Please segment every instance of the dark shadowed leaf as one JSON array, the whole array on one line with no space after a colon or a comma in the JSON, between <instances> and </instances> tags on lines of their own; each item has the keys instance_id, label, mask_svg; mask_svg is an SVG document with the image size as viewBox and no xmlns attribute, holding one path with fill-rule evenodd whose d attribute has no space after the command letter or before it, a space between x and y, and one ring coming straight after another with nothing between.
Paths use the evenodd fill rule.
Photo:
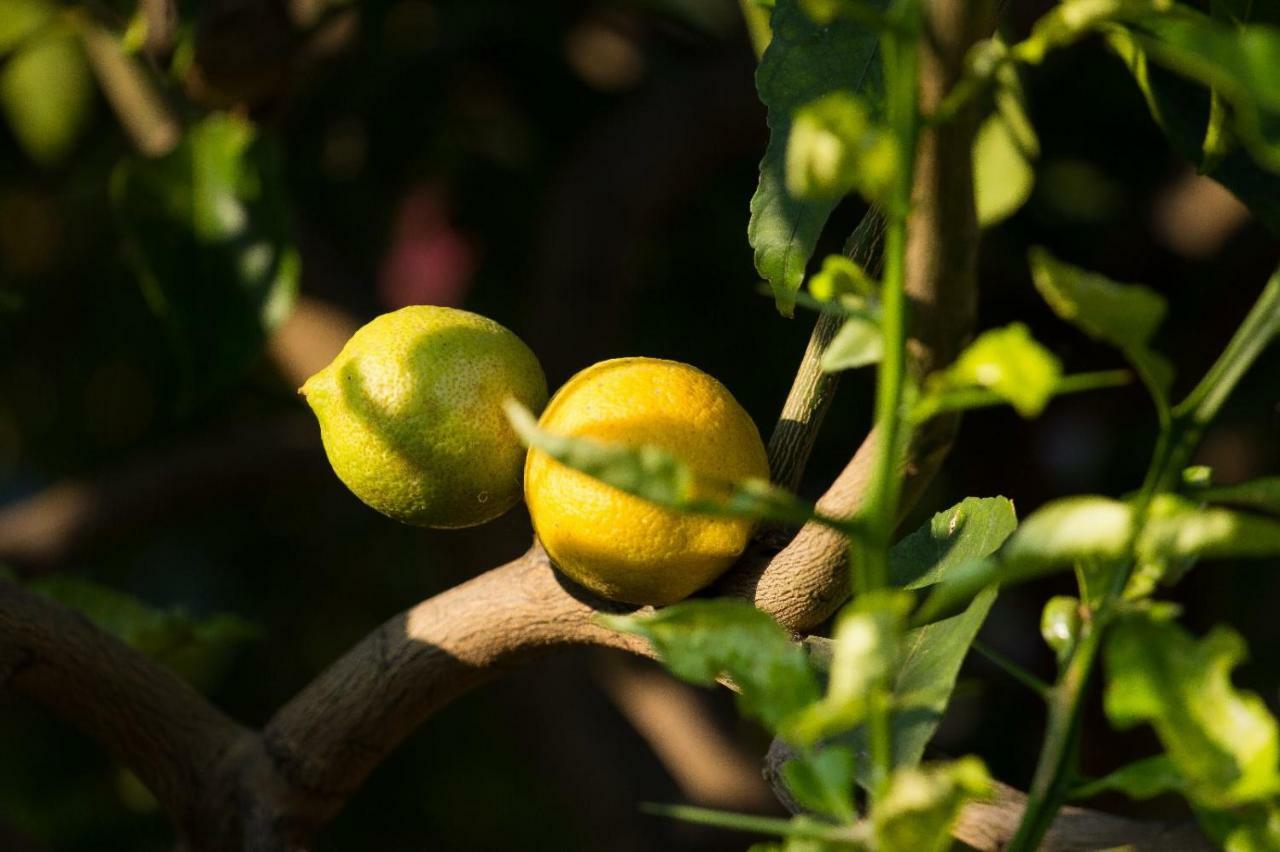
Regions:
<instances>
[{"instance_id":1,"label":"dark shadowed leaf","mask_svg":"<svg viewBox=\"0 0 1280 852\"><path fill-rule=\"evenodd\" d=\"M844 17L824 26L815 23L794 0L778 0L771 17L773 37L757 70L756 81L759 94L768 111L770 139L760 166L760 183L752 200L748 236L755 253L756 270L772 287L779 310L789 317L793 309L793 295L801 284L819 236L839 198L804 200L793 197L786 188L786 150L794 114L799 108L833 92L850 91L874 102L881 84L877 54L878 34Z\"/></svg>"},{"instance_id":2,"label":"dark shadowed leaf","mask_svg":"<svg viewBox=\"0 0 1280 852\"><path fill-rule=\"evenodd\" d=\"M1118 283L1103 276L1060 261L1041 248L1032 248L1029 257L1035 286L1052 309L1063 319L1075 325L1090 336L1123 349L1146 346L1164 318L1167 308L1165 299L1153 290L1142 285Z\"/></svg>"},{"instance_id":3,"label":"dark shadowed leaf","mask_svg":"<svg viewBox=\"0 0 1280 852\"><path fill-rule=\"evenodd\" d=\"M80 612L98 626L145 654L167 664L176 671L200 685L209 685L230 659L230 655L246 642L260 637L259 628L236 616L227 614L199 617L191 615L179 608L156 608L130 595L82 578L68 575L51 575L28 582L28 588Z\"/></svg>"},{"instance_id":4,"label":"dark shadowed leaf","mask_svg":"<svg viewBox=\"0 0 1280 852\"><path fill-rule=\"evenodd\" d=\"M1280 175L1259 166L1246 150L1237 146L1213 162L1206 162L1204 146L1212 111L1209 88L1151 62L1145 48L1129 30L1117 27L1107 29L1106 38L1111 48L1126 64L1140 88L1152 115L1176 150L1199 169L1224 185L1245 204L1274 232L1280 232Z\"/></svg>"},{"instance_id":5,"label":"dark shadowed leaf","mask_svg":"<svg viewBox=\"0 0 1280 852\"><path fill-rule=\"evenodd\" d=\"M112 179L112 201L149 303L168 332L190 395L216 390L235 380L260 352L268 333L288 315L298 285L299 259L291 239L282 198L282 176L277 147L243 118L214 114L190 129L176 150L158 159L131 158L120 165Z\"/></svg>"},{"instance_id":6,"label":"dark shadowed leaf","mask_svg":"<svg viewBox=\"0 0 1280 852\"><path fill-rule=\"evenodd\" d=\"M1227 24L1180 5L1174 13L1146 15L1130 24L1131 36L1149 57L1172 70L1210 87L1231 105L1231 129L1255 160L1273 171L1280 170L1280 29L1268 26Z\"/></svg>"},{"instance_id":7,"label":"dark shadowed leaf","mask_svg":"<svg viewBox=\"0 0 1280 852\"><path fill-rule=\"evenodd\" d=\"M1265 477L1234 485L1211 487L1195 492L1196 499L1211 503L1223 504L1240 507L1272 515L1280 515L1280 477Z\"/></svg>"},{"instance_id":8,"label":"dark shadowed leaf","mask_svg":"<svg viewBox=\"0 0 1280 852\"><path fill-rule=\"evenodd\" d=\"M803 649L768 615L743 601L727 600L688 600L662 609L653 614L628 616L600 616L601 622L612 629L641 636L649 640L663 662L677 677L706 686L727 675L739 689L738 700L741 711L775 732L782 720L819 698L818 683Z\"/></svg>"},{"instance_id":9,"label":"dark shadowed leaf","mask_svg":"<svg viewBox=\"0 0 1280 852\"><path fill-rule=\"evenodd\" d=\"M788 790L799 804L808 809L847 822L856 818L853 796L855 758L852 751L845 747L832 746L813 753L799 756L786 762L782 768L782 776Z\"/></svg>"}]
</instances>

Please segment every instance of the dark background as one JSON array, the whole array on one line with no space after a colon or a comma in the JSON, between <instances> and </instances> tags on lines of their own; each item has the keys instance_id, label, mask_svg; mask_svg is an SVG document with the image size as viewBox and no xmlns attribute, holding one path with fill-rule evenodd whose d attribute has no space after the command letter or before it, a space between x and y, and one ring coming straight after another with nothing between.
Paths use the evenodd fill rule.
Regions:
<instances>
[{"instance_id":1,"label":"dark background","mask_svg":"<svg viewBox=\"0 0 1280 852\"><path fill-rule=\"evenodd\" d=\"M814 318L781 319L759 289L744 231L767 127L752 84L753 55L729 0L547 3L373 1L339 15L326 52L252 102L252 116L283 145L290 214L303 259L303 301L267 351L225 388L191 396L126 259L106 199L108 170L129 145L100 97L91 126L62 164L38 168L0 131L0 559L22 577L68 572L195 615L232 612L261 627L261 636L200 669L201 684L235 718L257 725L336 656L393 613L522 552L531 534L522 508L485 528L444 533L403 527L362 506L326 468L313 421L293 390L356 325L397 306L421 302L462 305L506 323L540 354L552 388L601 357L644 354L688 361L723 379L768 435ZM746 838L643 816L638 803L683 801L773 811L756 773L766 740L735 716L728 695L673 687L648 664L595 651L561 654L467 695L432 719L374 775L323 837L319 849L738 849ZM1121 63L1089 42L1026 74L1031 114L1043 146L1035 195L1016 216L984 235L980 269L982 327L1022 320L1074 371L1115 367L1120 358L1054 318L1030 286L1025 249L1040 243L1068 261L1158 289L1172 305L1157 344L1179 368L1178 392L1189 388L1222 347L1280 256L1275 238L1168 149ZM1058 400L1031 423L1002 408L968 415L956 449L907 527L968 495L1007 495L1024 514L1066 493L1122 494L1140 483L1156 427L1142 390L1131 387ZM165 850L172 835L144 792L91 744L23 700L0 693L0 848ZM1277 562L1203 563L1173 593L1195 632L1228 621L1245 634L1254 655L1237 677L1276 707L1280 669ZM1002 781L1027 785L1043 723L1038 701L980 659L970 659L937 745L948 753L978 752ZM1223 483L1280 471L1280 350L1272 349L1245 380L1200 452ZM1048 679L1053 661L1036 628L1044 599L1071 586L1064 578L1002 593L982 638ZM816 496L854 449L869 422L871 371L847 375L811 461L804 492ZM1095 707L1087 721L1085 768L1100 772L1148 752L1145 734L1114 736ZM90 497L81 534L39 538L39 524L62 508L28 501L56 483L78 483ZM824 250L836 251L862 211L851 202L833 217ZM676 725L690 743L661 760L645 737ZM1018 33L1036 16L1034 2L1009 21ZM1178 803L1157 799L1145 812L1177 813ZM1099 805L1139 811L1121 799Z\"/></svg>"}]
</instances>

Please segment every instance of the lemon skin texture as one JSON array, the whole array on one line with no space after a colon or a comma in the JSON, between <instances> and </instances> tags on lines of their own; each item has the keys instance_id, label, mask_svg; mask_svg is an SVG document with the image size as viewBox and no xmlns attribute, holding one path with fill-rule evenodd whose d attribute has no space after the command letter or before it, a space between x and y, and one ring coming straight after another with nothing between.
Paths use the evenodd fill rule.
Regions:
<instances>
[{"instance_id":1,"label":"lemon skin texture","mask_svg":"<svg viewBox=\"0 0 1280 852\"><path fill-rule=\"evenodd\" d=\"M547 401L547 387L540 363L528 347L508 329L485 317L448 307L410 306L376 318L355 333L332 363L308 380L300 389L319 420L323 444L333 469L345 485L366 504L389 517L412 525L447 528L477 525L501 515L519 500L525 450L504 416L502 401L512 397L536 413Z\"/></svg>"},{"instance_id":2,"label":"lemon skin texture","mask_svg":"<svg viewBox=\"0 0 1280 852\"><path fill-rule=\"evenodd\" d=\"M525 473L525 498L536 533L555 564L573 580L606 598L627 603L663 605L682 599L710 583L734 562L749 541L751 521L681 514L626 494L563 465L537 450L529 452ZM729 481L770 476L766 452L754 422L720 382L690 365L651 358L622 358L599 363L577 374L556 393L539 422L550 433L621 444L657 446L681 458L699 476Z\"/></svg>"}]
</instances>

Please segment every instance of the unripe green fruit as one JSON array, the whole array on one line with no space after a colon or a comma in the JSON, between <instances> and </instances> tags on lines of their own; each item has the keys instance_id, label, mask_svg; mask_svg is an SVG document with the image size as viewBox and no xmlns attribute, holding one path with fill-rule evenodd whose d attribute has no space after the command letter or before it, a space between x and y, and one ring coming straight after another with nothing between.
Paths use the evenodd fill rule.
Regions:
<instances>
[{"instance_id":1,"label":"unripe green fruit","mask_svg":"<svg viewBox=\"0 0 1280 852\"><path fill-rule=\"evenodd\" d=\"M536 413L547 401L546 381L537 358L517 336L496 322L469 312L445 307L412 306L378 317L357 331L332 363L307 381L301 390L319 420L325 450L336 474L362 501L385 515L412 525L448 528L478 525L505 513L521 496L525 450L504 416L502 401L511 397Z\"/></svg>"}]
</instances>

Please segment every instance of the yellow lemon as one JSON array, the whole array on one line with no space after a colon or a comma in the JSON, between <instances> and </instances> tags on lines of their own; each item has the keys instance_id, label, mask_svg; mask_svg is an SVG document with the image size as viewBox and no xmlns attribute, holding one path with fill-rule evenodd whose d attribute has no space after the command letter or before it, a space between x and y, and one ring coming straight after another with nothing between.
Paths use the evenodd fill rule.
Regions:
<instances>
[{"instance_id":1,"label":"yellow lemon","mask_svg":"<svg viewBox=\"0 0 1280 852\"><path fill-rule=\"evenodd\" d=\"M743 552L751 532L751 522L677 513L624 493L565 466L538 451L530 451L525 470L525 496L535 530L555 564L575 581L607 598L630 603L662 605L682 599L713 581ZM723 481L769 477L768 459L758 431L749 416L720 382L690 365L652 358L622 358L599 363L577 374L553 397L539 423L549 433L623 444L649 444L672 452L701 476Z\"/></svg>"},{"instance_id":2,"label":"yellow lemon","mask_svg":"<svg viewBox=\"0 0 1280 852\"><path fill-rule=\"evenodd\" d=\"M331 364L306 381L301 390L319 420L323 443L334 471L353 493L375 510L411 525L449 528L476 525L500 516L519 499L525 451L503 414L502 402L512 397L536 412L546 403L547 389L541 366L532 351L509 330L484 316L446 307L412 306L378 317L357 331Z\"/></svg>"}]
</instances>

